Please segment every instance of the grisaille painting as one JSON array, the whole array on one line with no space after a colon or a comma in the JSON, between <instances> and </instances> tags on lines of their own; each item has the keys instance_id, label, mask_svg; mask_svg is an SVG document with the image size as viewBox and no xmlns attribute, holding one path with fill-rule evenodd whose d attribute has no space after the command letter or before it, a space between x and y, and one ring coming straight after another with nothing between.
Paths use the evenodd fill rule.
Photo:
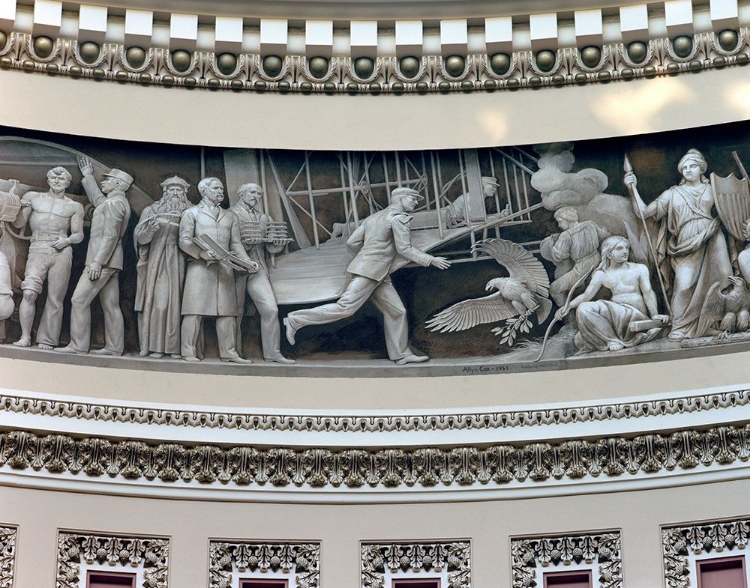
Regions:
<instances>
[{"instance_id":1,"label":"grisaille painting","mask_svg":"<svg viewBox=\"0 0 750 588\"><path fill-rule=\"evenodd\" d=\"M749 124L742 123L634 137L456 150L368 152L208 148L75 137L0 127L0 356L116 367L257 374L265 368L302 376L312 369L349 368L352 375L387 366L390 373L433 375L529 370L664 359L744 350L750 339L750 194L745 163L750 164Z\"/></svg>"}]
</instances>

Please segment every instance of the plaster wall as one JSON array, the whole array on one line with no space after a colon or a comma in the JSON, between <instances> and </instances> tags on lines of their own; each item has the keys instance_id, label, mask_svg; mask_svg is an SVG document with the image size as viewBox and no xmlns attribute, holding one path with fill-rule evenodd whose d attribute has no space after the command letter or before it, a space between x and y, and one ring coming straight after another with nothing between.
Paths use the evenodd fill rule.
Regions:
<instances>
[{"instance_id":1,"label":"plaster wall","mask_svg":"<svg viewBox=\"0 0 750 588\"><path fill-rule=\"evenodd\" d=\"M221 93L112 84L0 71L0 124L48 131L135 140L208 145L326 149L404 149L445 148L580 139L653 132L750 118L750 85L736 68L680 77L534 91L416 96L291 96ZM359 540L471 538L475 587L510 586L509 536L618 528L622 530L625 586L654 587L663 585L659 525L747 515L748 479L678 488L505 501L368 505L321 505L163 500L0 487L0 522L19 525L16 588L54 585L57 528L171 536L171 586L190 588L208 585L208 538L322 540L322 587L359 585ZM0 359L0 382L2 387L54 394L150 402L310 410L446 409L622 398L718 387L743 387L750 379L750 352L674 361L525 374L425 378L351 379L254 378L116 370L7 359Z\"/></svg>"},{"instance_id":2,"label":"plaster wall","mask_svg":"<svg viewBox=\"0 0 750 588\"><path fill-rule=\"evenodd\" d=\"M233 503L200 503L185 501L128 498L0 487L0 520L19 525L16 587L54 585L57 528L170 536L170 587L200 588L208 585L208 538L296 540L321 540L321 586L331 588L359 586L359 541L472 539L472 587L483 588L511 586L510 536L621 529L624 585L630 587L655 588L663 585L660 525L737 516L740 498L750 493L749 480L682 488L545 499L450 504L358 505L300 505Z\"/></svg>"}]
</instances>

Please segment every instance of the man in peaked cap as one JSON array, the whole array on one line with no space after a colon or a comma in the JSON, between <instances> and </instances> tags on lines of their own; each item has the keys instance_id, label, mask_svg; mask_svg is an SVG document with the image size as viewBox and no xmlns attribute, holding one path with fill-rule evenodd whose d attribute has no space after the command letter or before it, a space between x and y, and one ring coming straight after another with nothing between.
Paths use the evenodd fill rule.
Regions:
<instances>
[{"instance_id":1,"label":"man in peaked cap","mask_svg":"<svg viewBox=\"0 0 750 588\"><path fill-rule=\"evenodd\" d=\"M442 257L434 257L418 249L411 244L410 231L411 214L423 196L411 188L397 188L392 191L390 206L367 217L352 234L346 243L349 250L356 255L347 268L352 277L344 292L337 302L309 309L293 311L284 320L287 338L291 344L295 344L296 331L305 326L327 324L351 316L371 297L378 310L383 313L386 345L389 358L400 365L427 361L429 357L415 355L408 345L408 332L407 313L398 293L391 282L390 274L410 260L425 267L433 266L442 270L450 267L450 262Z\"/></svg>"},{"instance_id":2,"label":"man in peaked cap","mask_svg":"<svg viewBox=\"0 0 750 588\"><path fill-rule=\"evenodd\" d=\"M160 358L167 354L180 359L181 305L185 271L185 257L178 244L180 218L183 211L192 206L186 195L190 185L178 175L167 179L160 184L164 194L161 199L144 209L134 231L134 241L138 256L137 269L137 286L135 302L135 309L138 314L138 330L140 345L140 355Z\"/></svg>"},{"instance_id":3,"label":"man in peaked cap","mask_svg":"<svg viewBox=\"0 0 750 588\"><path fill-rule=\"evenodd\" d=\"M65 347L55 349L60 352L84 354L89 352L91 332L91 304L98 295L104 313L105 347L94 351L93 354L119 356L124 352L124 321L120 305L118 276L123 267L123 257L122 239L127 228L131 212L126 193L133 181L132 175L118 169L112 169L101 183L101 190L93 175L93 166L87 158L79 158L79 167L83 175L82 184L90 201L95 208L92 216L85 268L71 299L70 343Z\"/></svg>"},{"instance_id":4,"label":"man in peaked cap","mask_svg":"<svg viewBox=\"0 0 750 588\"><path fill-rule=\"evenodd\" d=\"M446 209L448 218L448 227L452 228L466 225L469 205L469 194L462 194L455 199ZM482 189L484 198L488 199L494 197L499 186L497 180L493 177L489 176L481 177ZM505 216L510 212L507 207L504 211L500 212L500 216Z\"/></svg>"}]
</instances>

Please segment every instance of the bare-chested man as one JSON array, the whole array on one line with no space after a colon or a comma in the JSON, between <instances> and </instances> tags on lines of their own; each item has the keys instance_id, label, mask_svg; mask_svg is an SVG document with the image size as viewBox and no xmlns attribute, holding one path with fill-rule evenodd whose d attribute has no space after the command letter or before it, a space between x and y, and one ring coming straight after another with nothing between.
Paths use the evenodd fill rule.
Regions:
<instances>
[{"instance_id":1,"label":"bare-chested man","mask_svg":"<svg viewBox=\"0 0 750 588\"><path fill-rule=\"evenodd\" d=\"M584 292L569 303L569 310L577 309L576 318L579 331L575 336L574 342L580 352L603 351L617 351L649 341L658 335L661 330L658 326L646 332L634 332L629 329L632 322L651 319L663 325L668 324L670 316L658 313L656 296L651 287L648 268L642 264L629 262L630 243L626 238L619 236L610 236L603 241L601 247L601 262L592 275L590 283ZM603 287L611 292L611 300L592 300ZM564 316L562 308L555 315L558 320Z\"/></svg>"},{"instance_id":2,"label":"bare-chested man","mask_svg":"<svg viewBox=\"0 0 750 588\"><path fill-rule=\"evenodd\" d=\"M29 191L22 198L23 205L13 225L19 228L28 223L31 229L31 240L22 289L23 297L19 310L19 315L22 332L21 338L13 344L20 347L29 347L32 342L32 329L36 311L36 300L42 290L45 279L47 280L47 298L37 332L36 343L40 348L51 349L59 343L63 312L63 301L68 287L72 262L72 245L80 243L83 238L84 207L66 196L65 192L73 177L64 167L55 167L47 173L49 190L45 193Z\"/></svg>"}]
</instances>

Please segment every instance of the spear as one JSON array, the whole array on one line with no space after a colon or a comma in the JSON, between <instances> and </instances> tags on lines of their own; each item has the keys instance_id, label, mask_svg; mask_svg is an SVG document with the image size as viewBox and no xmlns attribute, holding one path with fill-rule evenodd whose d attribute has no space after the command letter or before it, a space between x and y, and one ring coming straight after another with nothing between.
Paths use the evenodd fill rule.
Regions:
<instances>
[{"instance_id":1,"label":"spear","mask_svg":"<svg viewBox=\"0 0 750 588\"><path fill-rule=\"evenodd\" d=\"M659 267L659 263L647 225L643 211L636 200L636 192L633 185L629 184L627 186L632 199L634 200L635 205L634 207L638 212L647 241L649 250L655 265L657 277L662 295L669 315L672 316L672 311L670 301L666 291L664 280ZM632 165L627 155L625 154L623 168L625 173L632 173L633 169Z\"/></svg>"}]
</instances>

